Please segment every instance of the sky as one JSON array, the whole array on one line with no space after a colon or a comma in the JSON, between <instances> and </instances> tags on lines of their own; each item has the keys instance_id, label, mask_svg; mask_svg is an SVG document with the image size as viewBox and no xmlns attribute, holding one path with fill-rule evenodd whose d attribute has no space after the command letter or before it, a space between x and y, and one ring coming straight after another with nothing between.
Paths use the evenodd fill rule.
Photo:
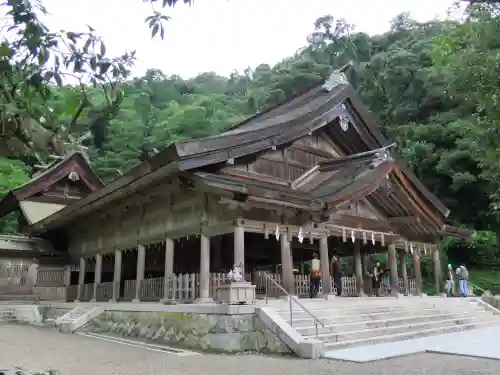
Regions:
<instances>
[{"instance_id":1,"label":"sky","mask_svg":"<svg viewBox=\"0 0 500 375\"><path fill-rule=\"evenodd\" d=\"M243 71L246 67L254 67L262 63L274 64L293 53L306 44L307 35L313 31L313 23L318 17L329 14L355 25L355 30L375 34L387 31L391 20L400 13L407 11L419 22L437 18L445 18L454 1L450 0L195 0L192 7L181 4L165 11L172 19L167 22L165 40L151 39L150 30L143 20L152 13L151 5L138 0L44 0L43 3L51 14L45 22L51 29L86 30L85 25L91 25L103 37L109 55L118 55L126 51L136 50L137 63L133 71L134 76L140 75L150 68L157 68L168 74L175 74L188 78L207 71L213 71L222 75L228 75L235 70Z\"/></svg>"}]
</instances>

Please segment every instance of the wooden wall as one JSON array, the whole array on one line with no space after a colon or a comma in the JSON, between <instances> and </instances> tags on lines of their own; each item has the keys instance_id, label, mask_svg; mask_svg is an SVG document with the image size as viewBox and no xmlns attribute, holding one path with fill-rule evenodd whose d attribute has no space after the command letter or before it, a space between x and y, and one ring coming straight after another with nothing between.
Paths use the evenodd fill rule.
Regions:
<instances>
[{"instance_id":1,"label":"wooden wall","mask_svg":"<svg viewBox=\"0 0 500 375\"><path fill-rule=\"evenodd\" d=\"M218 204L219 198L213 195L176 186L174 187L158 186L154 194L161 192L161 194L148 196L140 195L132 196L119 203L115 203L112 211L106 212L106 215L96 214L80 219L69 231L70 242L69 251L72 256L77 257L81 255L92 256L98 253L110 253L117 249L127 249L135 247L140 244L145 246L157 242L163 241L167 232L171 238L176 238L195 235L200 233L200 229L222 233L231 231L232 221L238 216L238 210L229 210L226 205Z\"/></svg>"},{"instance_id":2,"label":"wooden wall","mask_svg":"<svg viewBox=\"0 0 500 375\"><path fill-rule=\"evenodd\" d=\"M222 172L227 172L236 171L266 176L289 182L295 180L308 170L320 162L328 159L340 157L335 144L321 132L315 132L310 135L300 138L284 149L272 150L262 153L254 160L249 163L239 163L225 168Z\"/></svg>"}]
</instances>

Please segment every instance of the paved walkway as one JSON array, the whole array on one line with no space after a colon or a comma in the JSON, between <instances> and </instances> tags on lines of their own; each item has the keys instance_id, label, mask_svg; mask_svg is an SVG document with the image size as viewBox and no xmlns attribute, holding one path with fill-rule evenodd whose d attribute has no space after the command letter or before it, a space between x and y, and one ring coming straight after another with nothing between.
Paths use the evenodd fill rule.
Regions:
<instances>
[{"instance_id":1,"label":"paved walkway","mask_svg":"<svg viewBox=\"0 0 500 375\"><path fill-rule=\"evenodd\" d=\"M500 350L498 346L498 339L500 336L500 327L491 327L480 329L439 335L396 342L385 343L353 348L330 351L325 353L325 357L332 359L359 362L367 362L412 354L426 352L468 356L500 360Z\"/></svg>"},{"instance_id":2,"label":"paved walkway","mask_svg":"<svg viewBox=\"0 0 500 375\"><path fill-rule=\"evenodd\" d=\"M336 361L316 360L305 360L290 358L275 358L258 355L225 356L221 355L202 355L180 356L96 339L79 335L62 334L52 330L28 326L0 325L0 364L4 366L19 366L32 371L52 369L60 371L61 375L156 375L160 374L179 375L183 374L196 375L256 375L332 375L393 375L498 375L499 361L476 359L430 354L424 354L365 364Z\"/></svg>"}]
</instances>

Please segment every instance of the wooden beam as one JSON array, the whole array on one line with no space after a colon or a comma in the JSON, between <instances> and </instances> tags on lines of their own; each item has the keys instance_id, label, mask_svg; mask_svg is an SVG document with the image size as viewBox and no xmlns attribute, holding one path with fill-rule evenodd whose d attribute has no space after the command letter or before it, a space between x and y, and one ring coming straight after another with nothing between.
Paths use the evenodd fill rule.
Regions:
<instances>
[{"instance_id":1,"label":"wooden beam","mask_svg":"<svg viewBox=\"0 0 500 375\"><path fill-rule=\"evenodd\" d=\"M421 220L419 216L406 216L402 217L391 217L387 219L391 224L396 224L394 225L402 224L406 225L415 224L420 224Z\"/></svg>"}]
</instances>

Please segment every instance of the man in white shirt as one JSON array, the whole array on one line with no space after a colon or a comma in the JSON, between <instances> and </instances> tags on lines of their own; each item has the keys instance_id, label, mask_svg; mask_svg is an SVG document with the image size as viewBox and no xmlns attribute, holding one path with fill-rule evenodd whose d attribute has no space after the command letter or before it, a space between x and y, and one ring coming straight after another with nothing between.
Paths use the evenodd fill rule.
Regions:
<instances>
[{"instance_id":1,"label":"man in white shirt","mask_svg":"<svg viewBox=\"0 0 500 375\"><path fill-rule=\"evenodd\" d=\"M321 277L321 267L319 258L317 254L313 252L313 257L311 261L310 282L310 298L316 298L318 294Z\"/></svg>"}]
</instances>

